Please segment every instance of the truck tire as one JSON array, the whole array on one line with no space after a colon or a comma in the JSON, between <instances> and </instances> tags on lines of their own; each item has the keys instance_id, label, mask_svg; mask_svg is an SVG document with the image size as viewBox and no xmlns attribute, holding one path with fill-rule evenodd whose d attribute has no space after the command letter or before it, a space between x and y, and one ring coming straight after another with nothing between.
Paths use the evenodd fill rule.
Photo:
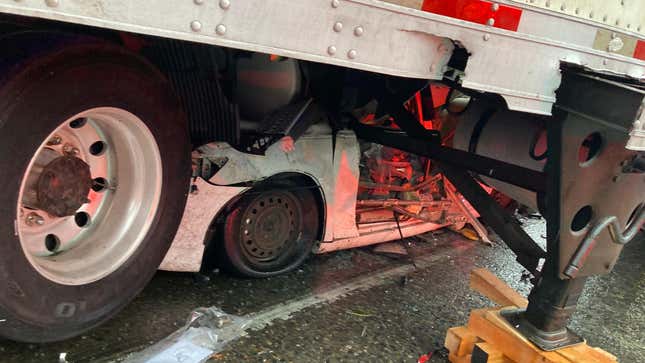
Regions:
<instances>
[{"instance_id":1,"label":"truck tire","mask_svg":"<svg viewBox=\"0 0 645 363\"><path fill-rule=\"evenodd\" d=\"M220 240L215 242L220 266L229 272L246 277L261 278L273 276L291 271L301 265L310 254L318 235L320 221L318 208L313 193L308 189L300 189L256 188L241 196L224 220L223 225L218 228Z\"/></svg>"},{"instance_id":2,"label":"truck tire","mask_svg":"<svg viewBox=\"0 0 645 363\"><path fill-rule=\"evenodd\" d=\"M3 53L24 56L0 68L0 229L0 336L23 342L46 342L62 340L80 334L113 316L139 293L152 277L163 258L177 230L186 200L190 175L190 148L184 114L164 77L144 60L114 45L68 39L60 41L56 38L36 43L14 41L3 43ZM38 57L30 56L23 49L38 49Z\"/></svg>"}]
</instances>

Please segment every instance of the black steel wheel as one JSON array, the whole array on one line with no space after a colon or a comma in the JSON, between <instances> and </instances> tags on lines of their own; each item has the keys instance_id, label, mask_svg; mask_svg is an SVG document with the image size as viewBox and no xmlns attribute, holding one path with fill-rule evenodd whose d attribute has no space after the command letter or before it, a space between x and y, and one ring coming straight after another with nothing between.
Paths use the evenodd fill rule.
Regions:
<instances>
[{"instance_id":1,"label":"black steel wheel","mask_svg":"<svg viewBox=\"0 0 645 363\"><path fill-rule=\"evenodd\" d=\"M298 267L310 253L317 238L319 226L319 214L314 197L310 190L291 191L278 189L266 189L262 190L253 190L243 196L226 217L219 234L218 253L220 265L230 272L250 277L266 277L288 272Z\"/></svg>"}]
</instances>

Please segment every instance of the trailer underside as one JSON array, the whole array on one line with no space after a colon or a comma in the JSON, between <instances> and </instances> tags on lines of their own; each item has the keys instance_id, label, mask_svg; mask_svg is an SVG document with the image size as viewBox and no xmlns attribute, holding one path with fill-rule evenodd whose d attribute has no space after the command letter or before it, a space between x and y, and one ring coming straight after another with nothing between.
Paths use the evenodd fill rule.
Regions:
<instances>
[{"instance_id":1,"label":"trailer underside","mask_svg":"<svg viewBox=\"0 0 645 363\"><path fill-rule=\"evenodd\" d=\"M371 0L293 2L284 0L163 3L152 1L71 2L56 0L34 3L0 0L0 12L17 15L2 18L5 59L0 63L1 111L6 113L3 156L21 150L10 135L27 119L48 120L35 115L24 100L47 102L33 80L45 83L53 101L69 88L73 97L47 106L64 116L31 136L37 151L17 159L26 161L5 184L19 185L17 197L9 196L6 208L16 226L3 232L24 244L43 224L72 219L81 230L68 244L55 234L45 234L45 249L25 255L37 272L64 287L103 283L131 255L151 230L176 229L178 217L167 223L158 222L157 203L170 203L172 213L180 215L186 198L165 196L169 184L177 195L190 180L241 188L230 193L234 203L205 214L195 237L202 241L216 235L222 242L211 247L229 256L228 264L238 271L257 278L292 269L306 257L315 241L328 242L360 237L356 221L356 201L360 188L359 141L381 145L432 162L418 182L427 182L431 171L439 173L471 203L483 220L504 240L533 279L528 308L510 317L525 336L546 351L582 341L567 326L588 276L610 273L624 247L645 223L643 176L645 74L640 27L608 25L513 2L489 4L492 12L511 9L521 12L516 25L503 25L506 17L494 15L483 24ZM58 262L75 262L64 254L85 237L89 219L112 212L116 221L132 212L133 218L107 224L123 225L138 243L113 253L113 262L96 257L97 264L67 274ZM547 249L540 247L482 186L492 186L537 209L547 220ZM84 300L55 304L55 325L88 306ZM24 317L0 326L2 334L29 340ZM294 263L286 266L271 258L292 240L296 243ZM118 212L119 196L102 198L113 190L125 191L141 204ZM115 105L73 104L76 99L109 95ZM145 98L130 99L154 89L148 96L171 109L161 117ZM192 145L192 176L179 160ZM384 204L392 210L400 236L399 215L418 213ZM375 194L382 187L365 185L371 200L389 199ZM450 93L437 104L436 85L450 88ZM389 183L388 193L416 185L409 176L410 185ZM503 127L514 123L527 126L514 134ZM108 135L105 142L84 145L86 136L96 139ZM90 90L81 77L104 82ZM418 111L424 108L431 116L429 126ZM97 178L96 169L120 176ZM13 289L20 297L23 283L14 282ZM80 322L76 329L84 329L95 323ZM142 119L129 106L151 116ZM529 144L511 142L514 138L532 140ZM149 189L134 186L138 177ZM45 332L38 340L57 339ZM113 62L96 60L102 53ZM255 224L270 226L257 233ZM130 144L130 160L122 152ZM370 183L378 183L381 176L374 174ZM104 198L116 207L102 207ZM467 119L475 126L464 132ZM285 137L296 145L282 146ZM5 156L0 166L14 161ZM312 125L324 125L312 134ZM7 310L16 311L16 299ZM166 132L167 123L177 127Z\"/></svg>"}]
</instances>

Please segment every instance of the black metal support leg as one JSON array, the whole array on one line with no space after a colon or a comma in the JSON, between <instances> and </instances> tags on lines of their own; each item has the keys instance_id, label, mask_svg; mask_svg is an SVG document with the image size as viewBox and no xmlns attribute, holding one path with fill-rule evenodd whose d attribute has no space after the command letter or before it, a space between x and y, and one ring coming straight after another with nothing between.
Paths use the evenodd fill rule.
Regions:
<instances>
[{"instance_id":1,"label":"black metal support leg","mask_svg":"<svg viewBox=\"0 0 645 363\"><path fill-rule=\"evenodd\" d=\"M542 276L529 295L529 304L526 310L503 311L502 316L513 326L535 345L546 351L550 351L585 342L583 338L566 327L576 309L578 300L582 292L586 278L581 278L569 280L563 280L556 276Z\"/></svg>"},{"instance_id":2,"label":"black metal support leg","mask_svg":"<svg viewBox=\"0 0 645 363\"><path fill-rule=\"evenodd\" d=\"M491 227L513 251L517 256L517 261L538 278L535 286L529 296L529 304L526 310L507 311L502 315L524 335L531 341L543 350L553 350L583 342L582 338L567 328L570 318L576 309L577 303L584 286L586 278L563 280L558 277L553 255L549 256L526 234L515 218L497 204L481 187L466 170L441 162L440 167L445 176L477 209L485 223ZM539 258L548 258L540 273L536 271Z\"/></svg>"},{"instance_id":3,"label":"black metal support leg","mask_svg":"<svg viewBox=\"0 0 645 363\"><path fill-rule=\"evenodd\" d=\"M587 278L580 278L568 280L562 280L556 276L542 276L532 291L529 296L529 305L526 311L526 319L536 328L546 332L556 332L565 328L576 308L578 300L581 294Z\"/></svg>"}]
</instances>

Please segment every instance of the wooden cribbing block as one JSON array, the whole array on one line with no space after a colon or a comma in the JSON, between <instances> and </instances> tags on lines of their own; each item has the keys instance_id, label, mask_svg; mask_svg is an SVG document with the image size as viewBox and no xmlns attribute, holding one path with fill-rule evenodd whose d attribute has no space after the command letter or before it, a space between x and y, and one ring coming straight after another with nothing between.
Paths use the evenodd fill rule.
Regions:
<instances>
[{"instance_id":1,"label":"wooden cribbing block","mask_svg":"<svg viewBox=\"0 0 645 363\"><path fill-rule=\"evenodd\" d=\"M498 348L506 356L514 362L532 362L555 363L568 363L570 362L554 352L543 352L514 330L509 326L504 326L498 311L476 310L471 312L468 324L468 328L472 334L476 335L486 342Z\"/></svg>"},{"instance_id":2,"label":"wooden cribbing block","mask_svg":"<svg viewBox=\"0 0 645 363\"><path fill-rule=\"evenodd\" d=\"M455 363L617 363L616 357L600 349L591 347L586 344L581 344L550 352L543 351L528 340L518 332L500 315L500 311L507 309L525 308L528 304L526 299L486 269L476 269L471 272L470 287L504 308L488 308L475 310L471 312L467 326L450 328L446 334L445 346L449 351L449 361Z\"/></svg>"},{"instance_id":3,"label":"wooden cribbing block","mask_svg":"<svg viewBox=\"0 0 645 363\"><path fill-rule=\"evenodd\" d=\"M451 354L449 354L449 361L453 363L470 363L472 362L472 358L471 354L470 354L463 356L458 356Z\"/></svg>"},{"instance_id":4,"label":"wooden cribbing block","mask_svg":"<svg viewBox=\"0 0 645 363\"><path fill-rule=\"evenodd\" d=\"M474 345L481 340L477 336L473 334L465 327L455 327L449 329L446 337L444 345L446 349L447 349L456 356L460 357L471 354L474 346Z\"/></svg>"},{"instance_id":5,"label":"wooden cribbing block","mask_svg":"<svg viewBox=\"0 0 645 363\"><path fill-rule=\"evenodd\" d=\"M527 299L522 296L491 272L484 268L472 269L470 276L470 287L471 289L480 293L492 301L500 306L514 306L524 308L528 305Z\"/></svg>"},{"instance_id":6,"label":"wooden cribbing block","mask_svg":"<svg viewBox=\"0 0 645 363\"><path fill-rule=\"evenodd\" d=\"M589 363L615 363L618 361L615 356L599 348L591 347L586 344L582 344L558 350L557 353L567 358L572 362Z\"/></svg>"}]
</instances>

